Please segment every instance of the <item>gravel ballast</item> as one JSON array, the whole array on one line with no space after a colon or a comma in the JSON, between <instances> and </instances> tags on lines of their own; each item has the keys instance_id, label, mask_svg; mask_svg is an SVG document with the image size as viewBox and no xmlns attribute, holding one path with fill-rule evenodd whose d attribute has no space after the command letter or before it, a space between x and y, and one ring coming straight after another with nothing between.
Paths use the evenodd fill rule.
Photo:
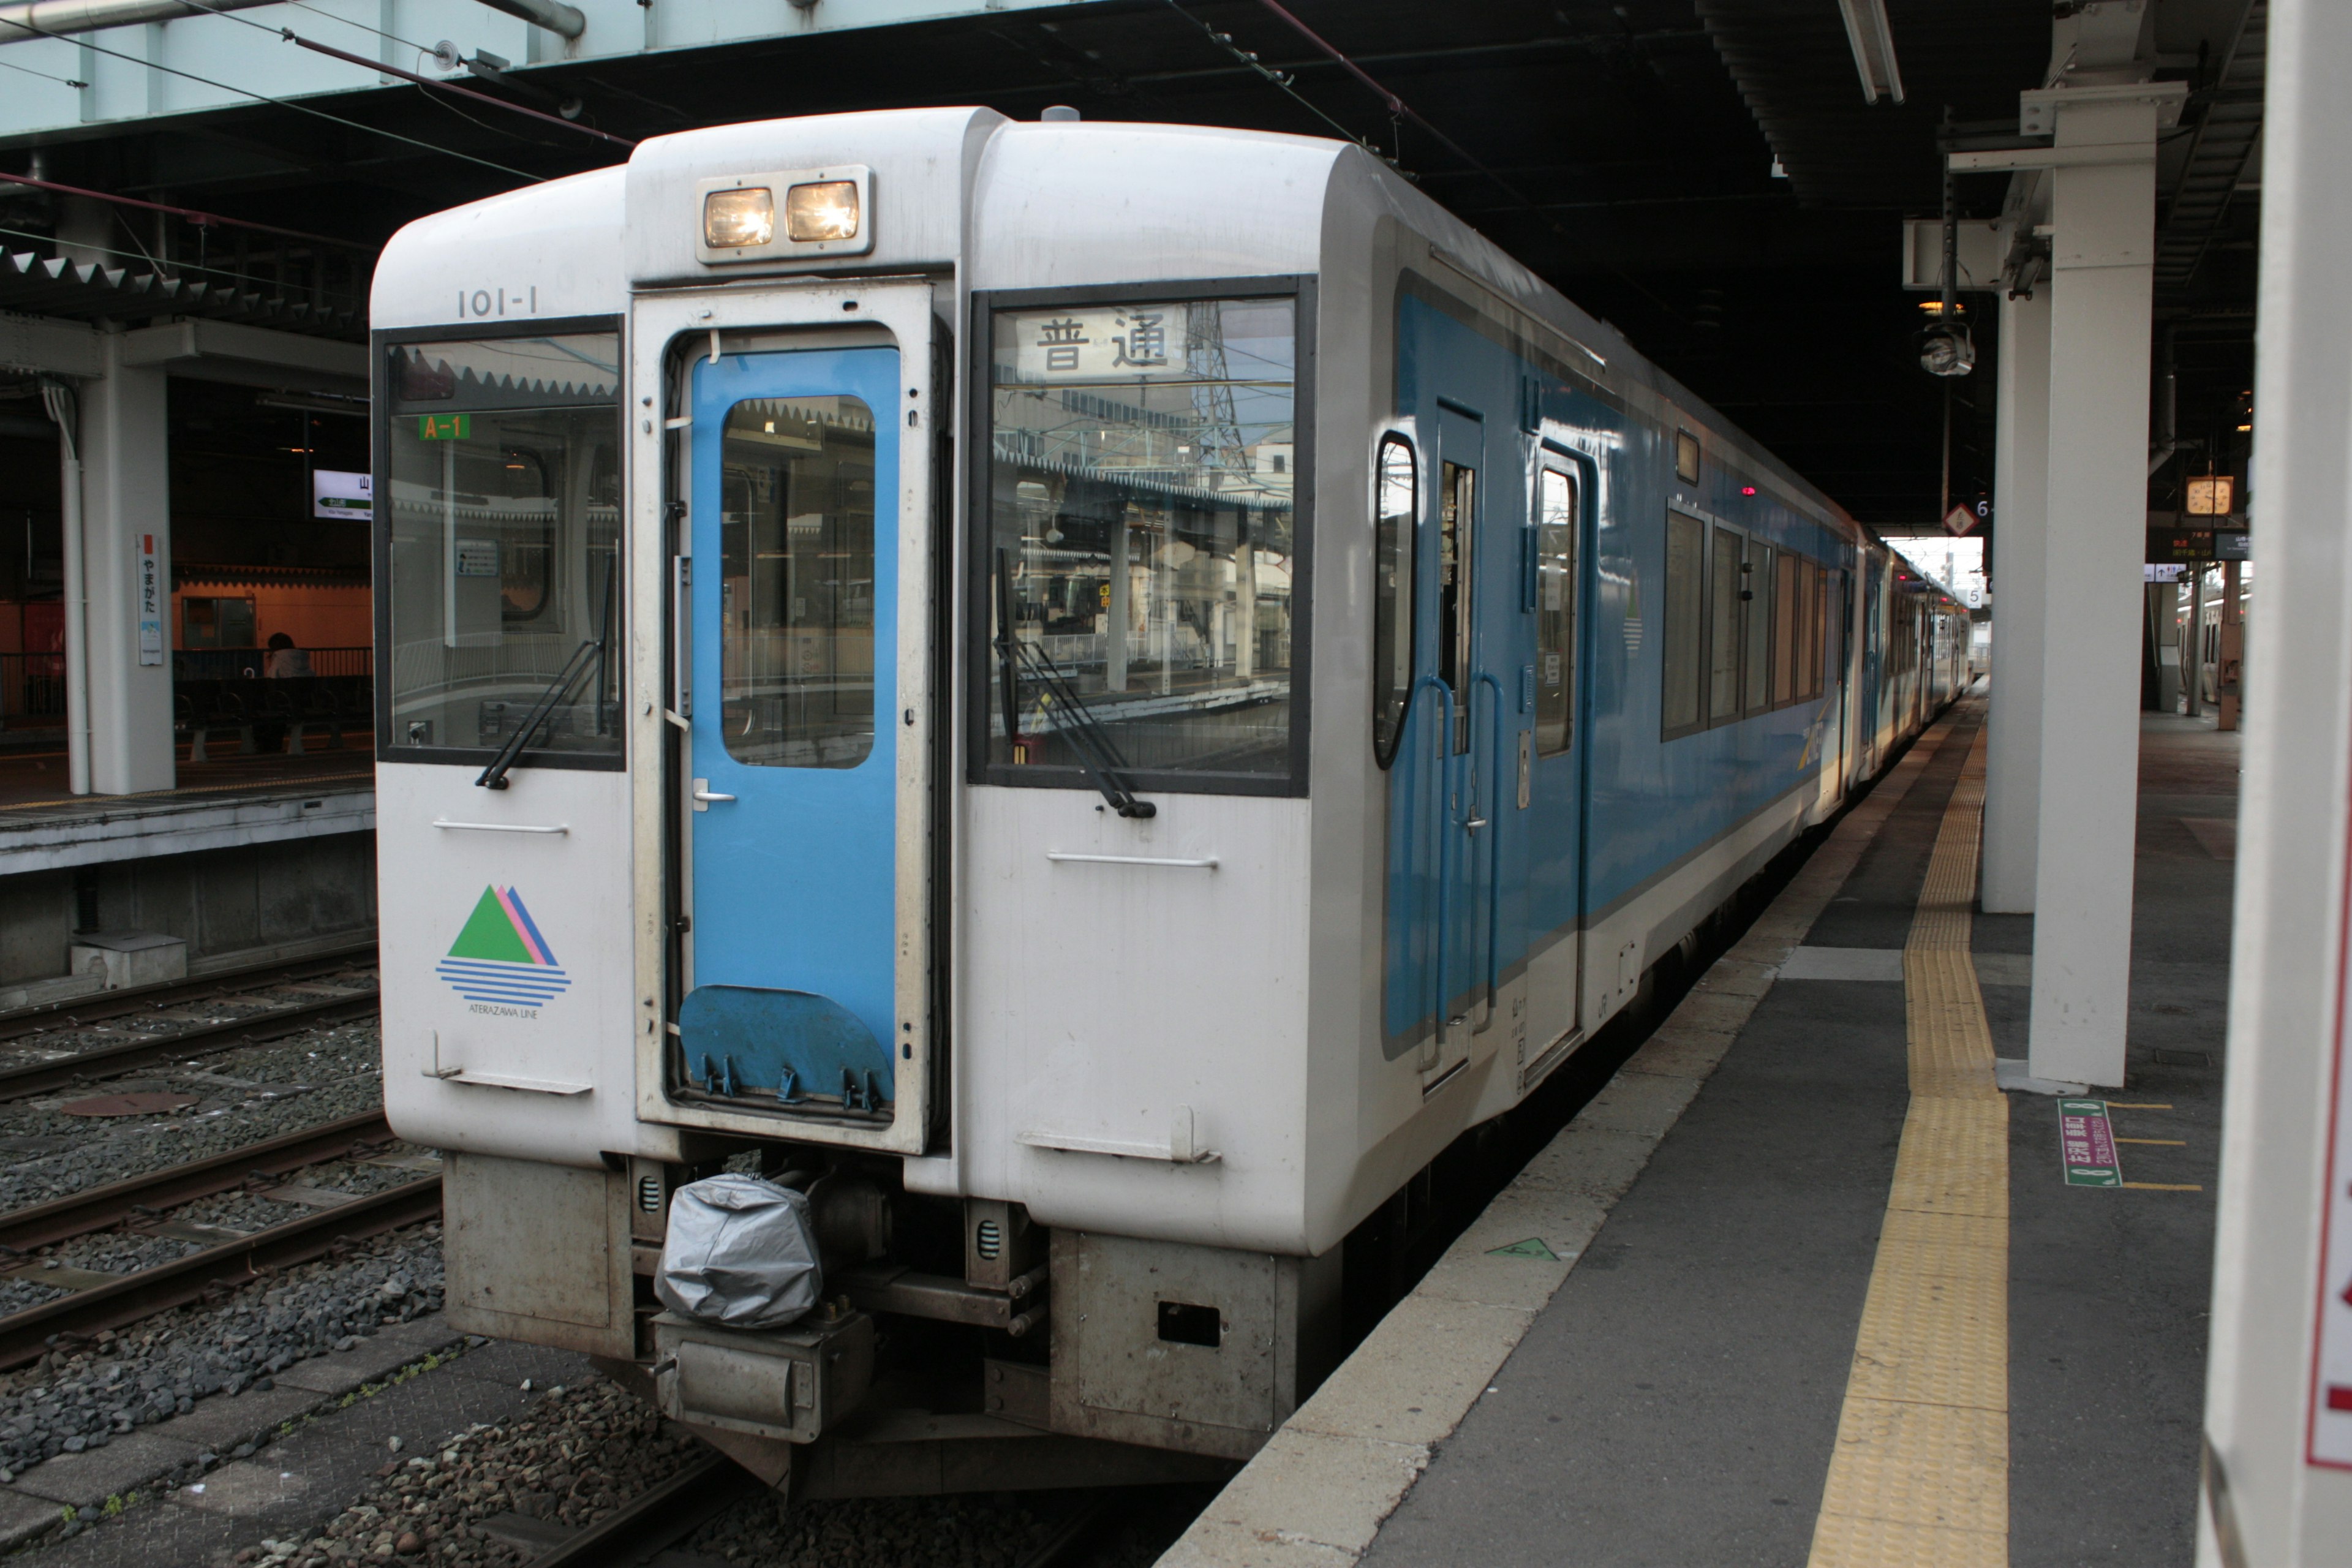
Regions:
<instances>
[{"instance_id":1,"label":"gravel ballast","mask_svg":"<svg viewBox=\"0 0 2352 1568\"><path fill-rule=\"evenodd\" d=\"M375 1109L381 1102L381 1044L377 1023L368 1020L211 1055L174 1068L155 1067L53 1097L0 1107L0 1210L26 1206ZM58 1107L89 1095L148 1089L196 1093L198 1103L167 1114L101 1119L66 1115Z\"/></svg>"},{"instance_id":2,"label":"gravel ballast","mask_svg":"<svg viewBox=\"0 0 2352 1568\"><path fill-rule=\"evenodd\" d=\"M104 1334L87 1351L52 1351L34 1365L0 1378L0 1480L61 1453L103 1446L137 1427L194 1411L197 1401L260 1385L298 1362L353 1345L385 1326L439 1310L444 1295L438 1225L429 1225L360 1245L345 1258L308 1264L247 1287L218 1304L176 1308L119 1335Z\"/></svg>"}]
</instances>

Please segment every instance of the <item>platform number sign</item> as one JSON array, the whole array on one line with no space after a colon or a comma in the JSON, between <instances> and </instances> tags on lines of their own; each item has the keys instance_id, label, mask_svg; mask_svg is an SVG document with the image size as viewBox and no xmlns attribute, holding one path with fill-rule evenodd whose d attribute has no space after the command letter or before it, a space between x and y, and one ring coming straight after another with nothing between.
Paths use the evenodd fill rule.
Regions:
<instances>
[{"instance_id":1,"label":"platform number sign","mask_svg":"<svg viewBox=\"0 0 2352 1568\"><path fill-rule=\"evenodd\" d=\"M2322 1256L2311 1386L2312 1409L2306 1458L2314 1465L2352 1469L2352 1026L2347 1016L2347 962L2352 962L2352 933L2347 933L2347 952L2340 954L2326 1183L2322 1203Z\"/></svg>"},{"instance_id":2,"label":"platform number sign","mask_svg":"<svg viewBox=\"0 0 2352 1568\"><path fill-rule=\"evenodd\" d=\"M418 416L418 438L425 441L470 439L472 434L470 416L466 414Z\"/></svg>"}]
</instances>

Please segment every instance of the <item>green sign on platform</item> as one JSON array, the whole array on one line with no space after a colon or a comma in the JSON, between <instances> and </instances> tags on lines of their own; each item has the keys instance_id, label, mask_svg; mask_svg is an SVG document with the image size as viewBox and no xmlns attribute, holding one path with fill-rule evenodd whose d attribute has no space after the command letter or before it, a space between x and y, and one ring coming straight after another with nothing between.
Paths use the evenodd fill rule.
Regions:
<instances>
[{"instance_id":1,"label":"green sign on platform","mask_svg":"<svg viewBox=\"0 0 2352 1568\"><path fill-rule=\"evenodd\" d=\"M418 416L418 435L420 439L428 441L469 439L471 436L470 414L452 414L440 416L426 415Z\"/></svg>"},{"instance_id":2,"label":"green sign on platform","mask_svg":"<svg viewBox=\"0 0 2352 1568\"><path fill-rule=\"evenodd\" d=\"M1503 1247L1488 1249L1488 1255L1493 1256L1526 1258L1559 1262L1559 1257L1540 1238L1531 1237Z\"/></svg>"},{"instance_id":3,"label":"green sign on platform","mask_svg":"<svg viewBox=\"0 0 2352 1568\"><path fill-rule=\"evenodd\" d=\"M2106 1102L2099 1100L2062 1099L2057 1102L2063 1162L2066 1184L2113 1188L2123 1185Z\"/></svg>"}]
</instances>

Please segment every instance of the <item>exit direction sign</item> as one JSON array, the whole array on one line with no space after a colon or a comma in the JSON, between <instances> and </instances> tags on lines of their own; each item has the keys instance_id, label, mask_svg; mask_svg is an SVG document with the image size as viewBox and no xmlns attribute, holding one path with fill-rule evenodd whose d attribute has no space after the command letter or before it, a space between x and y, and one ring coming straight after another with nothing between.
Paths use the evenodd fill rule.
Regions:
<instances>
[{"instance_id":1,"label":"exit direction sign","mask_svg":"<svg viewBox=\"0 0 2352 1568\"><path fill-rule=\"evenodd\" d=\"M2060 1138L2066 1185L2114 1188L2122 1184L2107 1105L2103 1100L2061 1100L2058 1103Z\"/></svg>"},{"instance_id":2,"label":"exit direction sign","mask_svg":"<svg viewBox=\"0 0 2352 1568\"><path fill-rule=\"evenodd\" d=\"M471 436L471 418L467 413L437 416L427 415L418 416L418 435L420 439L428 441L469 439Z\"/></svg>"}]
</instances>

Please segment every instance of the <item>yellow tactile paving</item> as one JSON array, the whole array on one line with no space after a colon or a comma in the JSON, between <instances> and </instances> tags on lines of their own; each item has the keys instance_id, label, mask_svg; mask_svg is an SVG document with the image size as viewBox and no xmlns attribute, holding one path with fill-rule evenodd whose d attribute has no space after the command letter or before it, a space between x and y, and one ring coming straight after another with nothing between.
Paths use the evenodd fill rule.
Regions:
<instances>
[{"instance_id":1,"label":"yellow tactile paving","mask_svg":"<svg viewBox=\"0 0 2352 1568\"><path fill-rule=\"evenodd\" d=\"M1820 1521L1813 1544L1810 1568L2006 1568L2008 1558L2006 1533L1952 1530L1824 1513Z\"/></svg>"},{"instance_id":2,"label":"yellow tactile paving","mask_svg":"<svg viewBox=\"0 0 2352 1568\"><path fill-rule=\"evenodd\" d=\"M2006 1105L2000 1100L1915 1099L1906 1116L1889 1203L1889 1208L1979 1215L2006 1220L2008 1211Z\"/></svg>"},{"instance_id":3,"label":"yellow tactile paving","mask_svg":"<svg viewBox=\"0 0 2352 1568\"><path fill-rule=\"evenodd\" d=\"M1849 1396L1843 1408L1822 1505L1823 1512L1954 1529L2006 1529L2008 1451L2006 1412L1972 1407Z\"/></svg>"},{"instance_id":4,"label":"yellow tactile paving","mask_svg":"<svg viewBox=\"0 0 2352 1568\"><path fill-rule=\"evenodd\" d=\"M1989 1268L1977 1275L1921 1271L1922 1262L1948 1262L1950 1258L1924 1260L1909 1248L1883 1247L1865 1308L1849 1385L1849 1397L1932 1404L2003 1412L2006 1408L2006 1270Z\"/></svg>"},{"instance_id":5,"label":"yellow tactile paving","mask_svg":"<svg viewBox=\"0 0 2352 1568\"><path fill-rule=\"evenodd\" d=\"M2007 1269L2008 1105L1994 1081L1993 1048L1970 951L1983 792L1985 732L1980 728L1947 806L1905 952L1909 1106L1808 1568L2006 1568L2008 1558Z\"/></svg>"}]
</instances>

